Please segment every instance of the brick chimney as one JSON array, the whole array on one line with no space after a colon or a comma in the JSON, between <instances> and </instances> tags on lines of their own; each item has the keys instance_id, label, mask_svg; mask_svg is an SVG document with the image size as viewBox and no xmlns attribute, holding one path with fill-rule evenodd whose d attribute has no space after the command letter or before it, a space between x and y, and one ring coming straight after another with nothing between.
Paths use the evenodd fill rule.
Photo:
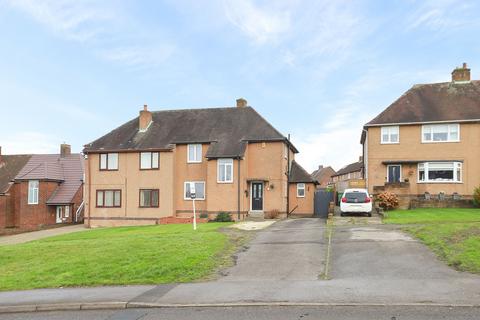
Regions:
<instances>
[{"instance_id":1,"label":"brick chimney","mask_svg":"<svg viewBox=\"0 0 480 320\"><path fill-rule=\"evenodd\" d=\"M247 107L248 103L246 99L242 98L240 98L236 100L236 104L237 108L242 108Z\"/></svg>"},{"instance_id":2,"label":"brick chimney","mask_svg":"<svg viewBox=\"0 0 480 320\"><path fill-rule=\"evenodd\" d=\"M142 132L146 132L149 126L151 125L152 121L152 114L148 109L147 105L145 104L143 108L144 109L139 112L139 131Z\"/></svg>"},{"instance_id":3,"label":"brick chimney","mask_svg":"<svg viewBox=\"0 0 480 320\"><path fill-rule=\"evenodd\" d=\"M455 68L452 72L452 82L456 83L457 82L469 82L471 78L470 77L470 69L468 68L466 63L463 63L463 65L460 69L460 67Z\"/></svg>"},{"instance_id":4,"label":"brick chimney","mask_svg":"<svg viewBox=\"0 0 480 320\"><path fill-rule=\"evenodd\" d=\"M60 146L60 156L61 158L65 158L67 156L71 154L71 146L69 144L63 143Z\"/></svg>"}]
</instances>

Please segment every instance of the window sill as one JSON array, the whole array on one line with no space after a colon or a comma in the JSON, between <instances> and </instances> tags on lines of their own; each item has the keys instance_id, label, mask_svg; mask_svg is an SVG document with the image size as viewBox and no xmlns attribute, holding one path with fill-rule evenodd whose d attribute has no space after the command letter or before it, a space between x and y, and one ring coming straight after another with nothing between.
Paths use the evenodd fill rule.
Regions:
<instances>
[{"instance_id":1,"label":"window sill","mask_svg":"<svg viewBox=\"0 0 480 320\"><path fill-rule=\"evenodd\" d=\"M427 181L417 181L417 184L463 184L463 181L458 182L458 181Z\"/></svg>"},{"instance_id":2,"label":"window sill","mask_svg":"<svg viewBox=\"0 0 480 320\"><path fill-rule=\"evenodd\" d=\"M457 141L423 141L420 143L425 144L434 144L451 143L460 143L461 141L459 140Z\"/></svg>"},{"instance_id":3,"label":"window sill","mask_svg":"<svg viewBox=\"0 0 480 320\"><path fill-rule=\"evenodd\" d=\"M381 145L393 145L400 144L400 142L380 142Z\"/></svg>"},{"instance_id":4,"label":"window sill","mask_svg":"<svg viewBox=\"0 0 480 320\"><path fill-rule=\"evenodd\" d=\"M206 199L204 198L195 198L196 201L203 201ZM191 201L194 199L188 198L184 198L184 201Z\"/></svg>"},{"instance_id":5,"label":"window sill","mask_svg":"<svg viewBox=\"0 0 480 320\"><path fill-rule=\"evenodd\" d=\"M159 168L139 168L140 171L150 171L154 170L153 171L161 169Z\"/></svg>"},{"instance_id":6,"label":"window sill","mask_svg":"<svg viewBox=\"0 0 480 320\"><path fill-rule=\"evenodd\" d=\"M187 161L187 164L195 164L202 163L202 161Z\"/></svg>"},{"instance_id":7,"label":"window sill","mask_svg":"<svg viewBox=\"0 0 480 320\"><path fill-rule=\"evenodd\" d=\"M218 184L233 184L233 180L231 181L217 181Z\"/></svg>"}]
</instances>

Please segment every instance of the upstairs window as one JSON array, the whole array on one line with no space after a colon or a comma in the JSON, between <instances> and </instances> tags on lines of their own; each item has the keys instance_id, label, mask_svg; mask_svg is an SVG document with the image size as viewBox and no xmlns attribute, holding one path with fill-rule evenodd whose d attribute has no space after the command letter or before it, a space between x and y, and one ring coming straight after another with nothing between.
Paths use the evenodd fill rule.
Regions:
<instances>
[{"instance_id":1,"label":"upstairs window","mask_svg":"<svg viewBox=\"0 0 480 320\"><path fill-rule=\"evenodd\" d=\"M381 143L384 144L394 144L399 143L399 126L388 126L386 127L381 127Z\"/></svg>"},{"instance_id":2,"label":"upstairs window","mask_svg":"<svg viewBox=\"0 0 480 320\"><path fill-rule=\"evenodd\" d=\"M458 183L462 181L462 162L425 162L418 164L418 181L421 182L437 183L448 182L456 182Z\"/></svg>"},{"instance_id":3,"label":"upstairs window","mask_svg":"<svg viewBox=\"0 0 480 320\"><path fill-rule=\"evenodd\" d=\"M100 154L100 170L118 170L118 153L103 153L105 154Z\"/></svg>"},{"instance_id":4,"label":"upstairs window","mask_svg":"<svg viewBox=\"0 0 480 320\"><path fill-rule=\"evenodd\" d=\"M456 142L460 141L459 130L459 124L438 124L434 125L422 125L422 142L430 143L431 142Z\"/></svg>"},{"instance_id":5,"label":"upstairs window","mask_svg":"<svg viewBox=\"0 0 480 320\"><path fill-rule=\"evenodd\" d=\"M297 183L297 197L305 197L305 183Z\"/></svg>"},{"instance_id":6,"label":"upstairs window","mask_svg":"<svg viewBox=\"0 0 480 320\"><path fill-rule=\"evenodd\" d=\"M202 145L200 144L189 144L187 147L187 151L188 153L187 158L187 162L190 163L201 163L202 161Z\"/></svg>"},{"instance_id":7,"label":"upstairs window","mask_svg":"<svg viewBox=\"0 0 480 320\"><path fill-rule=\"evenodd\" d=\"M30 180L28 184L28 204L38 204L39 198L39 181L37 180Z\"/></svg>"},{"instance_id":8,"label":"upstairs window","mask_svg":"<svg viewBox=\"0 0 480 320\"><path fill-rule=\"evenodd\" d=\"M141 152L140 155L140 169L145 170L154 169L158 169L159 167L159 152Z\"/></svg>"},{"instance_id":9,"label":"upstairs window","mask_svg":"<svg viewBox=\"0 0 480 320\"><path fill-rule=\"evenodd\" d=\"M217 178L217 182L222 183L232 183L233 181L233 159L218 159L217 163L218 167Z\"/></svg>"}]
</instances>

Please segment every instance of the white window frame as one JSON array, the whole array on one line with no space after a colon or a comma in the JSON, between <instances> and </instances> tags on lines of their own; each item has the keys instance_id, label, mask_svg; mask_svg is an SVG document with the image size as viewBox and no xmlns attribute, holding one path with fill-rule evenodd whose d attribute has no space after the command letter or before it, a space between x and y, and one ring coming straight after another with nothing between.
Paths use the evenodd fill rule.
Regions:
<instances>
[{"instance_id":1,"label":"white window frame","mask_svg":"<svg viewBox=\"0 0 480 320\"><path fill-rule=\"evenodd\" d=\"M195 200L200 200L202 201L206 199L206 186L205 181L185 181L184 184L184 200L191 200L191 198L186 196L187 192L187 184L193 183L198 184L203 184L204 196L205 197L201 198L196 197ZM196 187L195 187L196 189L198 188Z\"/></svg>"},{"instance_id":2,"label":"white window frame","mask_svg":"<svg viewBox=\"0 0 480 320\"><path fill-rule=\"evenodd\" d=\"M187 163L201 163L202 161L202 144L188 144L187 147ZM190 159L190 148L193 148L194 159ZM199 146L199 150L197 149Z\"/></svg>"},{"instance_id":3,"label":"white window frame","mask_svg":"<svg viewBox=\"0 0 480 320\"><path fill-rule=\"evenodd\" d=\"M389 167L395 166L399 166L400 167L400 171L399 182L402 182L403 180L403 174L402 170L403 168L401 164L391 164L387 165L387 172L386 174L387 178L387 182L390 183L389 176Z\"/></svg>"},{"instance_id":4,"label":"white window frame","mask_svg":"<svg viewBox=\"0 0 480 320\"><path fill-rule=\"evenodd\" d=\"M287 143L284 143L284 159L288 159L288 156L289 148Z\"/></svg>"},{"instance_id":5,"label":"white window frame","mask_svg":"<svg viewBox=\"0 0 480 320\"><path fill-rule=\"evenodd\" d=\"M39 180L29 180L28 183L28 195L27 200L29 205L35 205L39 203Z\"/></svg>"},{"instance_id":6,"label":"white window frame","mask_svg":"<svg viewBox=\"0 0 480 320\"><path fill-rule=\"evenodd\" d=\"M113 171L118 170L119 166L119 154L117 153L102 153L100 154L99 155L100 159L99 160L99 169L102 171ZM112 157L116 157L116 165L114 168L113 164L111 167L110 158ZM102 167L102 159L103 155L105 158L105 165L106 166Z\"/></svg>"},{"instance_id":7,"label":"white window frame","mask_svg":"<svg viewBox=\"0 0 480 320\"><path fill-rule=\"evenodd\" d=\"M69 207L68 205L64 207L64 217L67 218L70 216L70 205Z\"/></svg>"},{"instance_id":8,"label":"white window frame","mask_svg":"<svg viewBox=\"0 0 480 320\"><path fill-rule=\"evenodd\" d=\"M382 126L380 131L381 135L381 144L399 144L400 142L400 127L398 126ZM397 141L393 142L391 141L392 129L396 129L398 138ZM388 136L388 140L384 140L384 134L387 134Z\"/></svg>"},{"instance_id":9,"label":"white window frame","mask_svg":"<svg viewBox=\"0 0 480 320\"><path fill-rule=\"evenodd\" d=\"M300 198L304 198L306 194L306 184L304 183L297 183L296 187L297 193L297 197ZM299 190L303 190L303 196L301 195L299 195Z\"/></svg>"},{"instance_id":10,"label":"white window frame","mask_svg":"<svg viewBox=\"0 0 480 320\"><path fill-rule=\"evenodd\" d=\"M160 160L160 156L159 152L140 152L140 169L143 170L154 170L159 169ZM144 156L148 157L150 162L149 166L145 167L143 167L142 156ZM156 157L156 166L154 166L154 160Z\"/></svg>"},{"instance_id":11,"label":"white window frame","mask_svg":"<svg viewBox=\"0 0 480 320\"><path fill-rule=\"evenodd\" d=\"M463 183L463 164L462 162L450 161L434 161L432 162L422 162L417 164L417 183L421 184L428 183L447 183L447 184L451 183L455 183L459 184ZM449 163L453 164L453 180L435 181L437 180L429 180L428 176L429 168L429 164L431 163ZM420 166L423 165L424 170L424 174L425 180L420 180ZM460 179L458 179L458 169L460 169Z\"/></svg>"},{"instance_id":12,"label":"white window frame","mask_svg":"<svg viewBox=\"0 0 480 320\"><path fill-rule=\"evenodd\" d=\"M422 143L443 143L456 142L460 142L460 124L458 123L451 123L449 124L434 124L422 125L421 135L421 139ZM447 126L447 140L441 141L434 141L433 138L433 129L434 127L438 127L441 126ZM455 125L457 128L457 139L451 139L451 134L452 130L451 130ZM429 129L431 138L430 140L425 140L425 134L427 130L428 129Z\"/></svg>"},{"instance_id":13,"label":"white window frame","mask_svg":"<svg viewBox=\"0 0 480 320\"><path fill-rule=\"evenodd\" d=\"M233 159L229 158L219 158L221 159L217 159L217 183L233 183L233 176L234 172L233 167ZM220 174L222 169L221 166L223 166L223 168L225 180L221 180L220 178ZM230 171L231 169L230 179L227 180L227 171L230 167Z\"/></svg>"}]
</instances>

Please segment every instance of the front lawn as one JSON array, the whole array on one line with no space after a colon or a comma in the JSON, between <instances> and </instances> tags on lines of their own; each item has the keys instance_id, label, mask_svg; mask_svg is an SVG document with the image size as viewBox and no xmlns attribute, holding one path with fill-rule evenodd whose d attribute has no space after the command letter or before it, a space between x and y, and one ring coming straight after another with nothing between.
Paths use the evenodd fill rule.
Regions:
<instances>
[{"instance_id":1,"label":"front lawn","mask_svg":"<svg viewBox=\"0 0 480 320\"><path fill-rule=\"evenodd\" d=\"M480 223L476 222L472 223L455 223L435 224L424 226L412 226L405 229L410 233L420 239L436 253L439 257L450 265L461 271L468 271L474 273L480 273Z\"/></svg>"},{"instance_id":2,"label":"front lawn","mask_svg":"<svg viewBox=\"0 0 480 320\"><path fill-rule=\"evenodd\" d=\"M204 278L208 276L229 257L233 249L228 236L217 229L229 223L198 224L198 230L194 232L191 225L170 225L110 228L98 229L58 236L23 244L4 246L0 246L0 290L11 290L53 287L134 284L149 284L179 282L187 282Z\"/></svg>"},{"instance_id":3,"label":"front lawn","mask_svg":"<svg viewBox=\"0 0 480 320\"><path fill-rule=\"evenodd\" d=\"M396 210L387 212L388 217L383 220L386 224L429 224L433 223L476 222L480 222L480 209L449 208L427 208L425 209L403 210Z\"/></svg>"}]
</instances>

